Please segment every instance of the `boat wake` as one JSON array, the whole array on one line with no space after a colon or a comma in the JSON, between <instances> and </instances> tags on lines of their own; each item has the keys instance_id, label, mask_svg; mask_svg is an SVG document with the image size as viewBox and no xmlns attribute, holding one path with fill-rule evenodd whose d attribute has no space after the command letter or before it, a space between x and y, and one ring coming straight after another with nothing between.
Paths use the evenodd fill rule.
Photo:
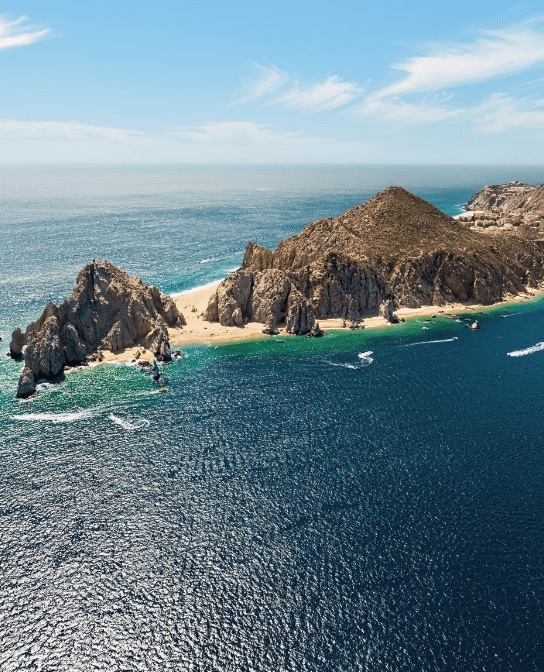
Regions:
<instances>
[{"instance_id":1,"label":"boat wake","mask_svg":"<svg viewBox=\"0 0 544 672\"><path fill-rule=\"evenodd\" d=\"M146 419L140 419L133 423L129 422L111 413L108 416L110 420L124 429L130 431L142 428L146 426L150 425L150 421Z\"/></svg>"},{"instance_id":2,"label":"boat wake","mask_svg":"<svg viewBox=\"0 0 544 672\"><path fill-rule=\"evenodd\" d=\"M84 419L87 419L93 416L93 412L87 410L75 413L31 413L12 416L12 419L27 421L36 421L40 422L45 421L49 421L55 423L64 423L73 422Z\"/></svg>"},{"instance_id":3,"label":"boat wake","mask_svg":"<svg viewBox=\"0 0 544 672\"><path fill-rule=\"evenodd\" d=\"M515 351L507 353L507 356L514 357L519 357L532 354L540 351L544 350L544 342L540 342L535 345L526 349L522 350Z\"/></svg>"},{"instance_id":4,"label":"boat wake","mask_svg":"<svg viewBox=\"0 0 544 672\"><path fill-rule=\"evenodd\" d=\"M331 366L344 368L353 369L360 369L361 367L350 364L340 363L326 362Z\"/></svg>"},{"instance_id":5,"label":"boat wake","mask_svg":"<svg viewBox=\"0 0 544 672\"><path fill-rule=\"evenodd\" d=\"M366 351L368 352L359 353L358 357L361 359L361 365L366 366L370 365L374 360L371 356L373 353L373 351Z\"/></svg>"},{"instance_id":6,"label":"boat wake","mask_svg":"<svg viewBox=\"0 0 544 672\"><path fill-rule=\"evenodd\" d=\"M458 337L453 337L449 339L430 340L426 341L418 342L406 344L401 347L410 347L419 345L423 345L439 343L444 343L456 341L458 340Z\"/></svg>"}]
</instances>

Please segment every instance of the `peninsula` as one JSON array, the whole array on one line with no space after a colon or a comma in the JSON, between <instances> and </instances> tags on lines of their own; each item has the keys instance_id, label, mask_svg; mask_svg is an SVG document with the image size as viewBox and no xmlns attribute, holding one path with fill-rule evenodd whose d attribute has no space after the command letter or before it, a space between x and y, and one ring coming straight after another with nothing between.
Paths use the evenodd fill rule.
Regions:
<instances>
[{"instance_id":1,"label":"peninsula","mask_svg":"<svg viewBox=\"0 0 544 672\"><path fill-rule=\"evenodd\" d=\"M429 203L399 187L391 187L359 206L349 209L343 215L315 221L271 251L252 241L247 245L241 267L220 283L173 299L109 263L94 260L80 271L73 294L57 306L49 303L37 321L13 332L9 354L18 359L24 351L25 362L16 393L23 398L35 392L37 379L57 377L66 366L118 359L171 359L170 343L208 342L279 333L319 335L318 319L327 328L379 321L383 324L399 318L430 312L435 306L456 310L468 305L483 306L536 293L544 278L544 239L539 229L528 225L494 227L498 235L484 235L485 227L471 226L475 220L463 221L464 214L453 219Z\"/></svg>"}]
</instances>

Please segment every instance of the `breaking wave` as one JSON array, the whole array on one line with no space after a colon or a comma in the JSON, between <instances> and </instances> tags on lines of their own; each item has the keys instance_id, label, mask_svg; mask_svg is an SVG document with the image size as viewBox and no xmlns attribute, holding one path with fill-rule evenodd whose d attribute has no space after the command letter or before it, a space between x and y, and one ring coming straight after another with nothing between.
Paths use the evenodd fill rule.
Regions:
<instances>
[{"instance_id":1,"label":"breaking wave","mask_svg":"<svg viewBox=\"0 0 544 672\"><path fill-rule=\"evenodd\" d=\"M540 342L535 345L526 349L522 350L515 351L507 353L507 356L514 357L519 357L532 354L540 351L544 350L544 342Z\"/></svg>"},{"instance_id":2,"label":"breaking wave","mask_svg":"<svg viewBox=\"0 0 544 672\"><path fill-rule=\"evenodd\" d=\"M60 413L56 414L52 413L32 413L12 416L12 419L28 421L50 421L54 423L64 423L73 422L92 417L93 413L88 410L77 412L78 413Z\"/></svg>"}]
</instances>

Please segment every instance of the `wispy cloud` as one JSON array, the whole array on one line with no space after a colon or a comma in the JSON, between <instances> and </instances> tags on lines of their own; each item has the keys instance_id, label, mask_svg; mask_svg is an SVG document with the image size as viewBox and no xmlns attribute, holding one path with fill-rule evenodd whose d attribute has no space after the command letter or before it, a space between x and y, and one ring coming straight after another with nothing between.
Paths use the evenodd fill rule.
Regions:
<instances>
[{"instance_id":1,"label":"wispy cloud","mask_svg":"<svg viewBox=\"0 0 544 672\"><path fill-rule=\"evenodd\" d=\"M544 60L544 34L528 25L517 25L507 30L481 31L481 37L470 43L456 44L437 49L431 55L414 57L391 67L409 73L404 79L381 90L373 95L377 98L426 91L434 91L522 71L539 62Z\"/></svg>"},{"instance_id":2,"label":"wispy cloud","mask_svg":"<svg viewBox=\"0 0 544 672\"><path fill-rule=\"evenodd\" d=\"M294 79L291 75L273 66L269 67L253 63L254 67L258 69L258 78L253 82L246 95L229 104L233 105L263 99L266 105L279 105L289 108L312 111L328 111L348 104L363 92L356 83L346 82L336 75L330 76L324 81L308 86L301 85L298 81L294 81L290 88L286 89L287 84ZM283 92L278 91L283 88Z\"/></svg>"},{"instance_id":3,"label":"wispy cloud","mask_svg":"<svg viewBox=\"0 0 544 672\"><path fill-rule=\"evenodd\" d=\"M517 100L505 94L499 93L492 95L489 99L475 108L473 114L477 131L485 135L502 133L513 130L528 129L544 132L544 109L544 100L531 101L527 100Z\"/></svg>"},{"instance_id":4,"label":"wispy cloud","mask_svg":"<svg viewBox=\"0 0 544 672\"><path fill-rule=\"evenodd\" d=\"M402 124L415 125L434 123L463 114L465 110L448 108L444 103L452 97L445 97L440 103L435 99L418 103L412 103L404 101L399 96L391 96L385 99L369 97L359 106L355 108L356 114L360 116L371 117L381 123L397 122Z\"/></svg>"},{"instance_id":5,"label":"wispy cloud","mask_svg":"<svg viewBox=\"0 0 544 672\"><path fill-rule=\"evenodd\" d=\"M119 141L142 136L142 132L138 131L99 126L87 125L76 122L26 121L7 119L0 119L0 137L7 139L21 138L79 140L98 139L113 141Z\"/></svg>"},{"instance_id":6,"label":"wispy cloud","mask_svg":"<svg viewBox=\"0 0 544 672\"><path fill-rule=\"evenodd\" d=\"M258 75L254 82L248 88L244 96L230 103L229 105L234 105L247 102L259 98L276 90L285 84L289 79L289 75L274 66L269 67L253 63L251 64L257 69Z\"/></svg>"},{"instance_id":7,"label":"wispy cloud","mask_svg":"<svg viewBox=\"0 0 544 672\"><path fill-rule=\"evenodd\" d=\"M356 83L344 82L336 75L328 78L325 82L316 84L307 88L301 87L297 82L294 87L278 98L271 102L288 107L299 109L308 109L318 111L331 110L348 104L363 93Z\"/></svg>"},{"instance_id":8,"label":"wispy cloud","mask_svg":"<svg viewBox=\"0 0 544 672\"><path fill-rule=\"evenodd\" d=\"M20 17L18 20L11 22L6 21L3 17L0 17L0 49L3 49L16 46L25 46L42 39L50 33L50 29L46 28L42 29L23 28L23 24L27 21L26 17Z\"/></svg>"},{"instance_id":9,"label":"wispy cloud","mask_svg":"<svg viewBox=\"0 0 544 672\"><path fill-rule=\"evenodd\" d=\"M169 134L184 140L206 144L242 144L246 145L255 144L286 144L316 142L329 142L324 138L318 138L307 136L302 132L298 131L282 132L276 131L272 125L247 121L228 121L226 122L209 122L191 127L183 127L173 130Z\"/></svg>"}]
</instances>

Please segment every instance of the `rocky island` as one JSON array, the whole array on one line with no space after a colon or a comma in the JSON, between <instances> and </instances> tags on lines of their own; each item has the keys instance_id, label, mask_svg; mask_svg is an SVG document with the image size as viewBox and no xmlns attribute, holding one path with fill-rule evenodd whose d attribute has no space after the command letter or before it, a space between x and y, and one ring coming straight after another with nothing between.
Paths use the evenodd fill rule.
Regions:
<instances>
[{"instance_id":1,"label":"rocky island","mask_svg":"<svg viewBox=\"0 0 544 672\"><path fill-rule=\"evenodd\" d=\"M82 268L77 277L76 286L71 295L57 306L52 303L48 303L39 319L29 324L23 333L20 328L14 330L10 347L10 355L15 358L20 357L24 348L24 367L18 383L17 396L26 397L35 392L37 379L51 379L57 377L66 366L101 360L103 351L118 352L134 345L138 345L151 351L157 358L167 360L171 358L168 327L176 328L185 325L185 319L171 298L159 291L157 287L144 284L141 279L132 277L112 264L95 260Z\"/></svg>"},{"instance_id":2,"label":"rocky island","mask_svg":"<svg viewBox=\"0 0 544 672\"><path fill-rule=\"evenodd\" d=\"M356 322L367 316L382 314L391 317L393 309L402 307L441 306L454 301L490 304L538 286L544 275L544 241L521 235L485 236L402 188L390 187L363 204L350 209L340 216L319 220L306 226L302 232L280 243L275 250L267 249L252 241L246 246L242 267L221 283L211 297L204 314L206 320L228 326L241 325L249 321L265 323L268 331L284 321L287 333L308 334L316 320L339 318Z\"/></svg>"}]
</instances>

